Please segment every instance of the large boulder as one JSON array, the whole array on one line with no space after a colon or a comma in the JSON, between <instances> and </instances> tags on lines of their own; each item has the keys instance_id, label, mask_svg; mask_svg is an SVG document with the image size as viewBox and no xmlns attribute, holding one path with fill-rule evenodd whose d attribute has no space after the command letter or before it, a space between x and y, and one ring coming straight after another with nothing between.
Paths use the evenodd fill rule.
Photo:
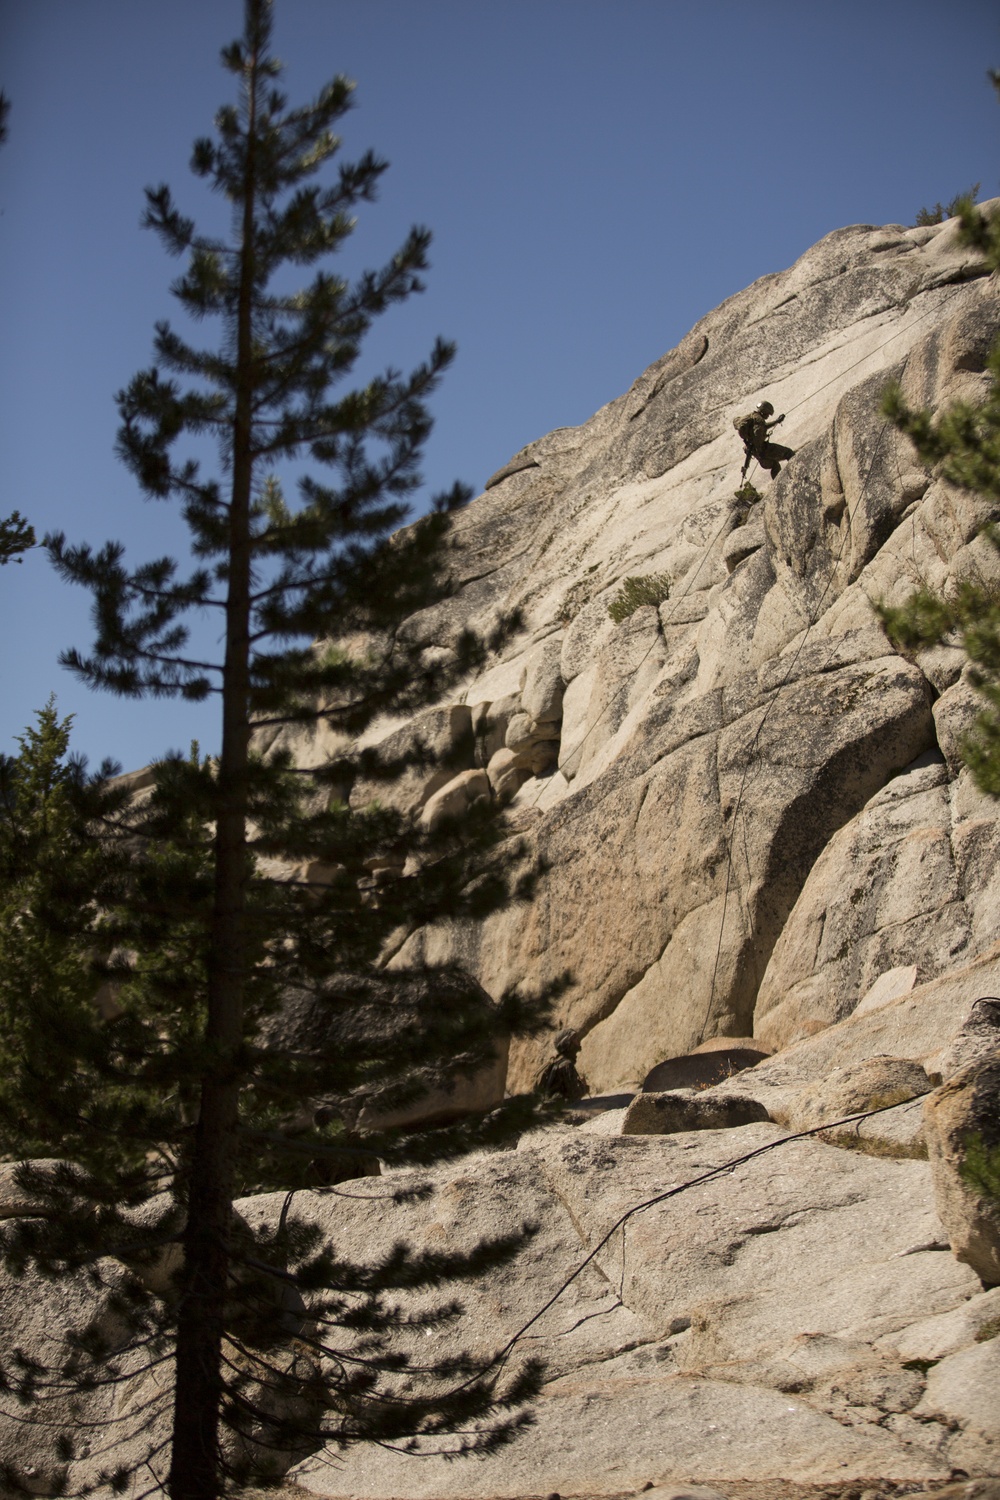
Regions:
<instances>
[{"instance_id":1,"label":"large boulder","mask_svg":"<svg viewBox=\"0 0 1000 1500\"><path fill-rule=\"evenodd\" d=\"M675 1093L641 1092L628 1106L621 1128L622 1135L644 1135L671 1134L685 1131L726 1129L766 1121L770 1118L766 1109L755 1100L734 1094L724 1095L688 1091Z\"/></svg>"},{"instance_id":2,"label":"large boulder","mask_svg":"<svg viewBox=\"0 0 1000 1500\"><path fill-rule=\"evenodd\" d=\"M869 1111L881 1111L928 1094L931 1086L925 1070L917 1063L894 1057L876 1056L851 1066L833 1069L828 1076L816 1080L795 1096L785 1111L789 1125L797 1131L808 1131L843 1121L847 1117Z\"/></svg>"},{"instance_id":3,"label":"large boulder","mask_svg":"<svg viewBox=\"0 0 1000 1500\"><path fill-rule=\"evenodd\" d=\"M654 1092L680 1088L702 1087L716 1083L754 1066L768 1055L749 1038L742 1041L726 1038L717 1038L680 1057L667 1059L653 1067L643 1080L642 1087L644 1092Z\"/></svg>"},{"instance_id":4,"label":"large boulder","mask_svg":"<svg viewBox=\"0 0 1000 1500\"><path fill-rule=\"evenodd\" d=\"M939 1213L956 1257L970 1266L989 1285L1000 1284L1000 1049L958 1074L929 1097L925 1104L925 1130Z\"/></svg>"},{"instance_id":5,"label":"large boulder","mask_svg":"<svg viewBox=\"0 0 1000 1500\"><path fill-rule=\"evenodd\" d=\"M949 1446L949 1451L955 1462L970 1474L996 1475L996 1453L1000 1445L1000 1402L996 1399L1000 1386L1000 1338L995 1337L942 1359L928 1373L927 1388L915 1411L918 1416L943 1419L960 1430Z\"/></svg>"}]
</instances>

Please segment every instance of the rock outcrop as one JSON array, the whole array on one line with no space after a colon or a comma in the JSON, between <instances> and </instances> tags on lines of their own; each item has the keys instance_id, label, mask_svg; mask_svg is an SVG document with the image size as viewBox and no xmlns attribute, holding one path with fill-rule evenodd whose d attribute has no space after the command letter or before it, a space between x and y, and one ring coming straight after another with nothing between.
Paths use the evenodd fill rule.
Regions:
<instances>
[{"instance_id":1,"label":"rock outcrop","mask_svg":"<svg viewBox=\"0 0 1000 1500\"><path fill-rule=\"evenodd\" d=\"M558 430L526 447L455 522L455 597L409 621L408 633L441 652L466 625L487 629L503 610L521 609L525 629L459 695L413 724L377 724L365 739L388 748L420 732L447 743L448 765L405 789L407 804L430 815L482 795L511 797L511 832L527 842L544 870L535 902L475 925L439 924L411 935L392 961L453 959L495 996L510 984L573 975L556 1022L582 1034L581 1068L596 1093L637 1087L652 1067L716 1035L751 1035L770 1051L846 1017L889 970L912 968L917 983L967 962L994 942L1000 901L995 810L962 769L955 746L974 708L959 651L939 647L904 660L877 625L872 600L898 601L918 584L996 575L995 554L978 535L989 507L930 474L880 412L883 387L895 378L911 402L937 406L985 391L987 353L1000 325L1000 298L951 223L920 229L854 227L830 234L787 271L764 278L714 311L628 391L579 428ZM766 396L787 417L781 433L798 451L776 481L752 471L761 503L735 501L742 455L731 417ZM614 624L607 611L625 578L652 575L669 582L669 597ZM544 1058L544 1038L512 1047L508 1087L526 1087ZM322 737L298 746L304 759L323 754Z\"/></svg>"},{"instance_id":2,"label":"rock outcrop","mask_svg":"<svg viewBox=\"0 0 1000 1500\"><path fill-rule=\"evenodd\" d=\"M473 1336L489 1320L493 1346L518 1337L552 1363L534 1429L504 1456L471 1469L360 1448L333 1475L321 1457L295 1469L297 1484L331 1497L607 1494L698 1484L770 1496L783 1484L941 1486L956 1470L981 1477L1000 1471L995 1401L999 1321L989 1265L959 1250L926 1142L950 1090L921 1099L960 1068L992 1067L1000 993L1000 820L962 765L958 742L977 711L960 652L943 646L902 657L881 630L871 604L965 577L997 579L996 556L978 534L993 510L925 469L880 412L887 380L931 408L986 393L985 358L1000 329L1000 296L948 223L931 229L853 227L828 236L791 267L729 300L588 424L551 433L518 453L456 523L456 597L408 627L430 648L446 651L458 630L520 608L525 631L460 695L475 727L470 759L434 797L460 793L481 770L541 869L536 901L475 924L442 923L410 935L388 963L448 959L472 972L488 992L573 975L556 1020L583 1037L580 1065L594 1094L638 1093L630 1105L523 1140L518 1154L471 1159L461 1168L461 1199L493 1229L498 1179L531 1175L531 1207L574 1248L546 1259L545 1277L588 1263L553 1306L535 1259L498 1287L468 1298ZM742 457L730 419L765 397L787 415L782 434L798 451L776 481L750 473L762 497L735 496ZM662 600L615 623L608 611L625 580L654 575ZM507 1090L528 1086L550 1043L512 1045ZM430 1207L419 1236L458 1223Z\"/></svg>"},{"instance_id":3,"label":"rock outcrop","mask_svg":"<svg viewBox=\"0 0 1000 1500\"><path fill-rule=\"evenodd\" d=\"M1000 818L962 766L958 741L977 710L960 652L943 646L902 657L879 627L871 604L966 577L997 579L997 557L978 535L991 507L927 471L880 412L885 382L896 379L911 403L934 407L985 393L987 352L1000 329L1000 295L950 223L916 229L858 226L830 234L792 266L728 300L586 425L552 432L519 452L455 522L454 597L407 622L409 636L437 653L516 607L524 629L459 695L410 721L380 722L365 737L388 760L422 743L439 757L389 790L374 781L343 789L359 805L378 795L431 824L489 796L507 801L510 833L538 864L537 898L476 923L444 922L401 936L387 967L428 959L473 976L486 1006L511 984L540 985L570 971L554 1023L583 1037L580 1068L609 1109L573 1112L507 1150L294 1195L294 1210L350 1258L375 1261L399 1241L448 1253L532 1223L535 1232L507 1267L458 1292L467 1309L458 1329L411 1321L413 1364L463 1346L485 1363L541 1356L548 1368L533 1427L511 1447L476 1463L370 1445L286 1459L297 1490L356 1500L514 1500L545 1494L759 1500L929 1492L987 1500L1000 1469L1000 1275L954 1184L970 1128L994 1141L977 1108L994 1086L1000 1021ZM545 1038L515 1042L494 1069L421 1102L399 1122L497 1102L531 1083L552 1047ZM766 398L787 415L781 435L798 451L775 481L750 473L763 497L735 496L742 460L731 417ZM7 1343L27 1348L86 1295L77 1282L0 1304ZM617 624L607 612L626 579L657 575L657 598ZM0 1460L26 1453L48 1484L40 1438L0 1424ZM315 763L344 749L323 727L311 738L283 735L301 763ZM288 1193L241 1202L246 1222L268 1226L290 1210ZM76 1419L113 1425L134 1409L98 1392ZM32 1208L8 1182L0 1214ZM81 1450L67 1484L90 1480L93 1464ZM418 1314L423 1292L401 1297Z\"/></svg>"},{"instance_id":4,"label":"rock outcrop","mask_svg":"<svg viewBox=\"0 0 1000 1500\"><path fill-rule=\"evenodd\" d=\"M1000 1286L1000 1076L1000 1048L947 1081L925 1104L925 1131L940 1215L949 1235L952 1251L987 1283Z\"/></svg>"}]
</instances>

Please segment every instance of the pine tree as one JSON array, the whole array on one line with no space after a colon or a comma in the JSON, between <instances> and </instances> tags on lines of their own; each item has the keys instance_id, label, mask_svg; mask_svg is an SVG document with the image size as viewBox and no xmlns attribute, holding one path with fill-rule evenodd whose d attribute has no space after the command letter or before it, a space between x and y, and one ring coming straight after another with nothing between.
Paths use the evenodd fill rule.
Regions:
<instances>
[{"instance_id":1,"label":"pine tree","mask_svg":"<svg viewBox=\"0 0 1000 1500\"><path fill-rule=\"evenodd\" d=\"M981 184L977 182L968 189L953 196L945 206L939 200L931 208L923 207L918 211L915 221L915 227L928 227L938 225L946 220L959 215L967 204L974 204L977 200Z\"/></svg>"},{"instance_id":2,"label":"pine tree","mask_svg":"<svg viewBox=\"0 0 1000 1500\"><path fill-rule=\"evenodd\" d=\"M82 768L67 757L72 716L59 720L52 697L19 741L20 755L0 758L0 1152L5 1156L45 1156L65 1145L48 1118L44 1135L38 1132L37 1096L54 1095L70 1116L87 1096L90 1083L73 1035L90 1027L96 981L87 957L96 921L86 894L97 884L104 851L88 834L86 814L81 815Z\"/></svg>"},{"instance_id":3,"label":"pine tree","mask_svg":"<svg viewBox=\"0 0 1000 1500\"><path fill-rule=\"evenodd\" d=\"M417 1374L392 1350L393 1290L476 1276L515 1252L517 1237L481 1245L467 1257L396 1250L376 1266L347 1266L291 1213L275 1228L251 1233L232 1213L240 1193L307 1181L319 1162L335 1174L360 1152L438 1151L499 1136L516 1103L475 1129L393 1143L356 1139L350 1105L364 1095L385 1109L485 1063L503 1032L540 1022L515 995L486 1006L456 973L388 971L380 963L390 937L438 916L479 915L531 887L507 872L490 808L430 830L378 803L350 806L351 777L387 777L431 757L418 741L392 763L369 754L302 773L285 750L255 750L281 726L326 724L353 737L377 716L434 702L482 661L486 645L468 632L432 652L399 625L448 594L448 518L468 497L459 485L402 531L430 423L425 404L454 353L442 342L409 377L392 371L341 394L374 317L420 289L430 236L416 228L385 268L351 282L320 268L303 290L286 291L285 269L320 264L351 234L353 206L372 199L386 164L367 154L324 187L313 181L340 145L332 129L350 106L352 85L338 77L310 104L292 110L277 86L269 0L246 0L244 36L222 53L238 83L239 103L219 110L216 139L196 141L191 167L233 206L232 240L199 234L163 185L147 192L146 222L188 265L172 289L193 321L218 320L217 345L198 349L163 322L156 329L156 361L120 394L119 452L149 498L179 500L196 562L186 576L171 557L129 568L121 545L70 546L61 534L45 540L58 571L94 592L95 647L63 658L88 683L126 696L217 697L223 727L219 758L169 756L155 767L154 785L130 799L105 777L75 777L75 816L96 850L87 933L89 973L105 981L112 1004L83 1006L75 979L63 999L85 1092L66 1119L59 1099L40 1101L65 1162L18 1173L41 1209L2 1234L7 1265L58 1275L83 1266L98 1286L109 1245L132 1278L111 1289L128 1334L115 1348L94 1328L76 1331L69 1363L53 1372L7 1368L6 1387L36 1401L74 1380L85 1387L125 1378L136 1359L174 1365L170 1492L175 1500L215 1500L226 1477L267 1473L270 1453L303 1453L325 1441L396 1440L462 1430L461 1449L480 1452L512 1439L523 1425L539 1373L530 1365L502 1381L461 1356ZM180 436L211 437L221 455L221 479L173 451ZM189 619L201 610L221 622L221 659L191 650ZM298 477L298 501L285 499L281 470L308 457L331 478ZM283 1046L295 1006L309 1036ZM157 1397L142 1418L159 1444ZM25 1066L42 1043L36 1028Z\"/></svg>"},{"instance_id":4,"label":"pine tree","mask_svg":"<svg viewBox=\"0 0 1000 1500\"><path fill-rule=\"evenodd\" d=\"M0 566L5 565L12 560L21 563L21 554L36 545L36 539L33 527L15 510L8 517L0 518Z\"/></svg>"}]
</instances>

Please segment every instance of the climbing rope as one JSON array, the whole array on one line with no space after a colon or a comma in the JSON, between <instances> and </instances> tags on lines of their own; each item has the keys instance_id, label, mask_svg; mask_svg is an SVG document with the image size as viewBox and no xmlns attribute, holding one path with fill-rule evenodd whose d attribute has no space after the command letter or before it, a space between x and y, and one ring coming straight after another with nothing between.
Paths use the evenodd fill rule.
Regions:
<instances>
[{"instance_id":1,"label":"climbing rope","mask_svg":"<svg viewBox=\"0 0 1000 1500\"><path fill-rule=\"evenodd\" d=\"M497 1379L517 1345L595 1259L618 1231L639 1213L664 1203L696 1187L713 1181L788 1144L861 1123L891 1109L899 1109L904 1106L898 1101L854 1113L842 1118L787 1135L743 1153L678 1184L674 1184L624 1211L551 1295L525 1323L521 1325L490 1362L482 1366L475 1376L455 1389L461 1390L493 1369L493 1381ZM903 1101L913 1107L918 1101Z\"/></svg>"},{"instance_id":2,"label":"climbing rope","mask_svg":"<svg viewBox=\"0 0 1000 1500\"><path fill-rule=\"evenodd\" d=\"M823 605L843 556L847 540L850 536L854 517L865 496L884 437L890 425L887 420L882 427L860 492L853 508L849 510L839 550L812 617L808 621L783 677L767 702L749 748L732 817L732 825L727 847L727 864L723 906L708 1003L702 1026L704 1032L710 1019L714 1001L733 871L733 845L735 841L737 822L742 805L744 792L755 752L766 721L793 672L812 628L822 615Z\"/></svg>"}]
</instances>

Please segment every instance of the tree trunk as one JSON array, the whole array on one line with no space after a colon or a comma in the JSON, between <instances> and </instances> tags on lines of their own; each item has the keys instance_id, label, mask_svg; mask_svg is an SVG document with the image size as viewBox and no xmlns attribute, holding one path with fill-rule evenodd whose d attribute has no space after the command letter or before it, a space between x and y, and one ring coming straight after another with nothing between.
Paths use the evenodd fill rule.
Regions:
<instances>
[{"instance_id":1,"label":"tree trunk","mask_svg":"<svg viewBox=\"0 0 1000 1500\"><path fill-rule=\"evenodd\" d=\"M256 123L258 57L252 52L247 62L248 98L247 151L237 323L237 384L234 410L225 663L222 688L223 728L219 766L215 851L215 887L208 964L208 1068L202 1080L201 1101L189 1176L181 1298L178 1311L173 1442L169 1486L172 1500L216 1500L222 1489L219 1437L225 1309L230 1269L230 1242L241 1081L239 1055L243 1040L244 992L248 959L245 908L248 873L247 846L247 773L249 736L250 590L250 512L253 478L252 426L254 378L251 316L254 278L254 135Z\"/></svg>"}]
</instances>

